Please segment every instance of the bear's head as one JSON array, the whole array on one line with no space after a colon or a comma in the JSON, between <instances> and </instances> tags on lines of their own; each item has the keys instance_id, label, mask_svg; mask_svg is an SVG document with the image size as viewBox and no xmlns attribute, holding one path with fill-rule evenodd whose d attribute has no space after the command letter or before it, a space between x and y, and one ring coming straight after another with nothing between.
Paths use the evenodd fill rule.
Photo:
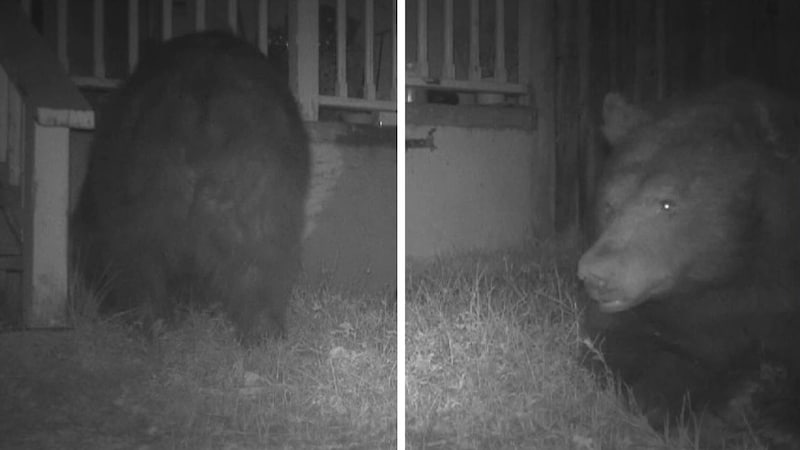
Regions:
<instances>
[{"instance_id":1,"label":"bear's head","mask_svg":"<svg viewBox=\"0 0 800 450\"><path fill-rule=\"evenodd\" d=\"M684 105L659 112L651 112L630 104L617 94L608 94L603 109L604 123L603 132L613 150L599 184L595 204L595 240L579 261L578 274L591 298L599 303L600 311L619 312L650 300L691 292L719 283L726 283L743 271L753 253L754 233L759 220L755 194L758 168L758 137L735 112L719 104Z\"/></svg>"}]
</instances>

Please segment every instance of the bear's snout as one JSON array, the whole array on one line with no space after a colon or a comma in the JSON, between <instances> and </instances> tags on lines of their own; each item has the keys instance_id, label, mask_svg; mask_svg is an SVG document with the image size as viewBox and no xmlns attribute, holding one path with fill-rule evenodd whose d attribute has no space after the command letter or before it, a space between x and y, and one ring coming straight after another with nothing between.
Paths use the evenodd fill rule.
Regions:
<instances>
[{"instance_id":1,"label":"bear's snout","mask_svg":"<svg viewBox=\"0 0 800 450\"><path fill-rule=\"evenodd\" d=\"M591 297L597 300L603 297L602 293L607 292L613 278L613 272L609 266L596 258L591 252L588 252L581 257L578 266L578 278L583 282L584 286Z\"/></svg>"},{"instance_id":2,"label":"bear's snout","mask_svg":"<svg viewBox=\"0 0 800 450\"><path fill-rule=\"evenodd\" d=\"M652 290L659 287L662 280L666 279L661 273L658 267L654 267L635 255L612 248L605 244L599 243L587 251L581 258L578 264L578 277L583 283L586 293L599 304L601 310L608 312L616 312L628 309L648 299Z\"/></svg>"}]
</instances>

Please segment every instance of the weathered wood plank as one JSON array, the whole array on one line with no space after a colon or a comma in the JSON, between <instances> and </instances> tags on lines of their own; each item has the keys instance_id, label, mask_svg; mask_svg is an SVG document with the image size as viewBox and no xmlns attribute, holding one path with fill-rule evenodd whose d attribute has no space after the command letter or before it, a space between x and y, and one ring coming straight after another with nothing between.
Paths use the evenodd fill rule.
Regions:
<instances>
[{"instance_id":1,"label":"weathered wood plank","mask_svg":"<svg viewBox=\"0 0 800 450\"><path fill-rule=\"evenodd\" d=\"M531 65L532 107L538 112L536 146L533 150L538 155L534 160L534 165L531 169L532 181L531 185L532 197L537 208L533 215L532 229L537 238L551 235L554 231L555 197L555 157L556 143L555 90L555 47L553 26L555 22L553 0L533 0L530 7L531 19L531 53L530 57Z\"/></svg>"},{"instance_id":2,"label":"weathered wood plank","mask_svg":"<svg viewBox=\"0 0 800 450\"><path fill-rule=\"evenodd\" d=\"M0 2L0 63L6 71L10 80L23 94L27 106L33 111L43 108L57 110L86 112L86 114L66 114L61 118L67 122L54 124L67 127L84 128L93 124L93 115L91 107L75 86L70 82L68 74L52 51L23 14L17 2ZM70 123L71 119L76 119L76 123Z\"/></svg>"}]
</instances>

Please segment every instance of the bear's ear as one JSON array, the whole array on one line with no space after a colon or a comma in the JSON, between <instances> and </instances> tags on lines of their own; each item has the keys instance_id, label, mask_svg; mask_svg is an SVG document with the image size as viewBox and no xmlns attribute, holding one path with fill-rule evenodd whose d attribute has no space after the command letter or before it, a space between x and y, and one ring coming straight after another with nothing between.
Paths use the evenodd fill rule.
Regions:
<instances>
[{"instance_id":1,"label":"bear's ear","mask_svg":"<svg viewBox=\"0 0 800 450\"><path fill-rule=\"evenodd\" d=\"M603 132L606 138L611 145L615 145L633 130L647 122L651 121L651 117L649 113L627 102L621 94L615 92L611 92L605 96L603 107Z\"/></svg>"},{"instance_id":2,"label":"bear's ear","mask_svg":"<svg viewBox=\"0 0 800 450\"><path fill-rule=\"evenodd\" d=\"M800 113L793 104L770 104L765 101L757 101L753 104L759 125L759 135L770 150L770 154L779 159L796 163L800 161L800 135L797 130L800 130Z\"/></svg>"}]
</instances>

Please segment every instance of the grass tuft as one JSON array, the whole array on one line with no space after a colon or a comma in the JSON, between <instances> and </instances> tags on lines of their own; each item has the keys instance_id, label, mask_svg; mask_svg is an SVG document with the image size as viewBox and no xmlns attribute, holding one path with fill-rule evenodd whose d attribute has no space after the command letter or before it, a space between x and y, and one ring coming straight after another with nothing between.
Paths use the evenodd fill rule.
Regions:
<instances>
[{"instance_id":1,"label":"grass tuft","mask_svg":"<svg viewBox=\"0 0 800 450\"><path fill-rule=\"evenodd\" d=\"M626 405L621 393L625 388L613 383L602 388L578 362L580 309L578 299L578 282L574 275L578 249L559 243L538 243L526 252L458 255L427 264L408 263L406 306L406 411L408 447L416 449L501 449L532 448L563 449L702 449L695 431L688 428L673 428L663 434L654 431L633 405ZM743 444L726 448L759 448Z\"/></svg>"},{"instance_id":2,"label":"grass tuft","mask_svg":"<svg viewBox=\"0 0 800 450\"><path fill-rule=\"evenodd\" d=\"M146 328L125 315L106 317L97 314L104 293L76 283L71 289L72 330L55 333L0 335L0 354L13 363L0 370L0 379L18 380L25 385L8 390L7 405L20 405L3 417L12 433L4 433L0 445L33 445L25 448L98 448L112 448L245 449L256 448L301 449L396 448L396 293L354 294L341 289L301 284L294 293L288 316L289 339L268 341L250 349L238 345L233 328L217 308L183 311L177 324L157 321ZM31 408L26 392L58 392L47 408ZM22 425L29 423L47 424L38 436ZM70 436L71 440L52 447L53 436ZM70 416L70 422L58 421L61 416Z\"/></svg>"}]
</instances>

